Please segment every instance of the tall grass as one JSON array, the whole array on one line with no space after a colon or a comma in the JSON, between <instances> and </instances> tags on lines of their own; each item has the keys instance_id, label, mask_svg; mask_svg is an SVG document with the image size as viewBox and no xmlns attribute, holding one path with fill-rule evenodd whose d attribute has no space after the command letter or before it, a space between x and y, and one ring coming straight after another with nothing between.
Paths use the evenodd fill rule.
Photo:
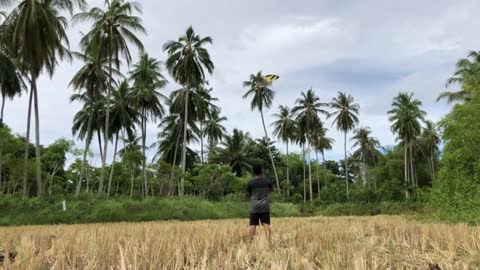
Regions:
<instances>
[{"instance_id":1,"label":"tall grass","mask_svg":"<svg viewBox=\"0 0 480 270\"><path fill-rule=\"evenodd\" d=\"M357 217L273 218L273 238L269 244L260 231L252 243L247 240L248 219L186 222L171 221L138 223L118 223L78 225L0 227L0 250L17 254L13 263L7 258L0 268L7 269L427 269L436 265L443 269L480 269L480 228L462 224L450 225L415 222L398 216L378 216L374 217Z\"/></svg>"}]
</instances>

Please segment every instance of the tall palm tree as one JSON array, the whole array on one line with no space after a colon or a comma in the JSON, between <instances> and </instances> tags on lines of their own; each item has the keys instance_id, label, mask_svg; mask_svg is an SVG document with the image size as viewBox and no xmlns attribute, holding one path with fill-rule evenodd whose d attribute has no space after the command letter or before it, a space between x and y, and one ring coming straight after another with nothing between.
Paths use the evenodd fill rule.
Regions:
<instances>
[{"instance_id":1,"label":"tall palm tree","mask_svg":"<svg viewBox=\"0 0 480 270\"><path fill-rule=\"evenodd\" d=\"M11 47L15 48L14 57L17 59L19 68L24 74L29 74L30 80L31 95L33 100L35 115L36 176L37 188L37 195L43 195L43 189L41 172L40 141L40 122L38 96L37 80L41 72L44 70L52 77L59 60L69 56L68 47L68 38L65 30L67 26L67 19L60 14L64 11L73 12L74 5L84 6L85 2L81 0L26 0L19 3L14 12L14 18L12 23L14 28L11 40ZM29 134L30 122L27 125L27 134ZM28 148L28 137L25 144Z\"/></svg>"},{"instance_id":2,"label":"tall palm tree","mask_svg":"<svg viewBox=\"0 0 480 270\"><path fill-rule=\"evenodd\" d=\"M72 55L76 58L83 62L84 65L81 67L73 77L70 83L74 90L78 90L79 91L84 90L90 101L93 102L100 96L101 96L106 87L109 73L107 59L99 59L95 56L87 53L83 53L73 52ZM94 110L95 106L88 106L90 108L86 133L85 147L83 155L83 159L79 179L77 183L75 194L77 195L81 192L81 187L85 174L87 154L89 151L90 143L92 139L93 132L92 128L93 126ZM114 73L119 75L119 73L116 69Z\"/></svg>"},{"instance_id":3,"label":"tall palm tree","mask_svg":"<svg viewBox=\"0 0 480 270\"><path fill-rule=\"evenodd\" d=\"M124 147L119 152L121 158L124 163L126 163L127 167L130 171L130 199L132 199L133 193L134 181L138 165L141 163L143 157L142 156L141 147L139 143L141 138L136 136L136 132L132 130L129 130L126 135L123 139L124 143Z\"/></svg>"},{"instance_id":4,"label":"tall palm tree","mask_svg":"<svg viewBox=\"0 0 480 270\"><path fill-rule=\"evenodd\" d=\"M425 126L422 131L421 138L421 142L426 152L429 157L429 163L431 170L432 182L435 178L435 156L439 149L438 146L441 141L439 132L435 124L431 121L425 121Z\"/></svg>"},{"instance_id":5,"label":"tall palm tree","mask_svg":"<svg viewBox=\"0 0 480 270\"><path fill-rule=\"evenodd\" d=\"M111 93L114 86L113 69L113 63L118 70L120 67L120 55L124 58L129 66L131 60L131 56L128 42L133 43L138 49L143 50L143 45L134 32L147 33L142 24L141 18L132 15L134 11L141 13L140 3L121 0L105 0L105 10L98 7L94 7L89 11L76 14L73 19L74 22L93 21L92 29L82 38L81 43L82 47L91 54L96 56L101 59L107 58L109 66L109 82L107 86L106 101L107 99L106 110L104 140L106 142L110 133L109 126L110 121ZM103 151L102 168L99 185L99 193L104 192L104 177L105 173L108 144L105 142Z\"/></svg>"},{"instance_id":6,"label":"tall palm tree","mask_svg":"<svg viewBox=\"0 0 480 270\"><path fill-rule=\"evenodd\" d=\"M12 99L16 96L21 95L21 92L26 89L26 87L22 77L14 62L10 57L11 52L9 52L8 44L8 39L10 35L8 27L0 24L0 93L2 100L0 111L0 126L4 125L3 124L4 118L4 109L7 98ZM0 12L0 19L3 17L2 12Z\"/></svg>"},{"instance_id":7,"label":"tall palm tree","mask_svg":"<svg viewBox=\"0 0 480 270\"><path fill-rule=\"evenodd\" d=\"M108 183L107 192L107 198L110 196L111 186L115 167L114 164L116 160L119 136L121 132L129 134L135 133L135 125L139 122L138 118L139 114L135 105L131 98L132 92L131 94L132 89L128 84L126 80L120 83L117 89L112 92L112 105L111 112L113 117L111 119L111 124L110 130L114 139L114 151L111 169Z\"/></svg>"},{"instance_id":8,"label":"tall palm tree","mask_svg":"<svg viewBox=\"0 0 480 270\"><path fill-rule=\"evenodd\" d=\"M158 126L161 131L158 134L158 142L153 145L153 147L157 146L157 152L155 155L154 160L161 159L175 166L177 166L179 162L178 157L182 148L183 138L183 125L184 123L182 114L170 111L169 115L165 116ZM190 120L188 124L189 126L187 133L187 144L192 143L197 143L200 131L195 122ZM194 151L187 147L187 152L192 152Z\"/></svg>"},{"instance_id":9,"label":"tall palm tree","mask_svg":"<svg viewBox=\"0 0 480 270\"><path fill-rule=\"evenodd\" d=\"M269 141L269 138L265 123L263 112L264 109L269 109L272 104L275 92L269 88L269 84L260 70L257 74L251 74L248 81L244 81L243 85L247 90L242 99L245 99L252 96L251 106L251 110L257 109L260 113L265 136L265 140ZM273 156L269 147L268 149L270 158L274 172L276 181L277 189L280 193L280 188L279 181Z\"/></svg>"},{"instance_id":10,"label":"tall palm tree","mask_svg":"<svg viewBox=\"0 0 480 270\"><path fill-rule=\"evenodd\" d=\"M313 138L313 145L316 151L320 151L322 155L323 171L323 178L325 182L325 186L328 187L327 175L325 157L325 151L331 150L333 146L334 140L334 139L327 137L327 133L328 129L323 127L319 128L317 128ZM318 192L320 197L320 184L318 184L318 188L319 188ZM317 160L318 162L318 157Z\"/></svg>"},{"instance_id":11,"label":"tall palm tree","mask_svg":"<svg viewBox=\"0 0 480 270\"><path fill-rule=\"evenodd\" d=\"M214 69L214 65L207 50L204 46L212 43L211 37L202 38L194 32L193 28L190 26L186 31L185 35L181 36L177 41L170 41L166 43L163 48L169 55L166 63L167 69L176 82L183 86L183 90L185 93L183 135L181 166L182 172L185 172L186 168L187 132L189 120L188 108L190 99L189 95L192 89L205 82L205 71L211 75ZM180 191L180 196L184 195L184 178L182 175Z\"/></svg>"},{"instance_id":12,"label":"tall palm tree","mask_svg":"<svg viewBox=\"0 0 480 270\"><path fill-rule=\"evenodd\" d=\"M450 86L457 83L461 85L462 89L458 91L454 92L449 91L443 92L437 97L437 102L443 99L446 99L448 103L469 101L473 97L473 93L467 89L464 88L463 85L467 79L471 80L472 78L477 84L479 83L478 76L480 72L480 51L470 51L467 57L462 59L458 60L456 64L456 70L451 78L447 79L446 87Z\"/></svg>"},{"instance_id":13,"label":"tall palm tree","mask_svg":"<svg viewBox=\"0 0 480 270\"><path fill-rule=\"evenodd\" d=\"M411 185L415 183L414 178L413 163L412 156L414 141L421 132L421 121L423 121L426 114L421 108L422 102L415 98L414 100L413 93L399 93L399 95L393 99L392 109L388 111L389 121L392 122L391 130L398 135L397 140L401 140L404 147L404 156L405 184L408 185L411 181ZM410 182L409 180L408 152L410 150ZM408 190L406 194L408 195Z\"/></svg>"},{"instance_id":14,"label":"tall palm tree","mask_svg":"<svg viewBox=\"0 0 480 270\"><path fill-rule=\"evenodd\" d=\"M219 100L213 97L210 93L214 90L211 88L205 88L203 85L196 88L196 90L199 97L199 104L195 106L198 107L198 111L199 115L198 117L198 121L200 125L200 144L201 148L200 153L202 167L205 164L204 159L204 144L203 140L206 134L204 128L205 123L211 112L220 109L211 102Z\"/></svg>"},{"instance_id":15,"label":"tall palm tree","mask_svg":"<svg viewBox=\"0 0 480 270\"><path fill-rule=\"evenodd\" d=\"M130 73L130 79L133 83L132 92L130 98L129 98L137 110L140 111L140 121L142 136L142 148L144 159L142 166L143 180L143 196L146 197L148 193L148 187L146 171L146 165L147 161L145 152L146 144L147 123L149 118L153 121L163 116L165 112L164 108L160 100L167 98L157 91L165 86L167 82L161 73L161 63L154 58L149 57L147 53L142 53L139 62L133 66L133 69Z\"/></svg>"},{"instance_id":16,"label":"tall palm tree","mask_svg":"<svg viewBox=\"0 0 480 270\"><path fill-rule=\"evenodd\" d=\"M306 192L306 175L305 154L305 146L307 141L306 137L305 126L301 125L298 121L295 121L295 124L294 129L292 133L292 137L291 140L301 146L302 152L302 157L303 173L304 193L304 202L305 204L307 199Z\"/></svg>"},{"instance_id":17,"label":"tall palm tree","mask_svg":"<svg viewBox=\"0 0 480 270\"><path fill-rule=\"evenodd\" d=\"M312 89L311 89L306 92L301 92L301 98L296 100L296 106L292 109L293 113L297 113L297 120L300 125L305 132L307 143L307 148L309 163L308 161L309 171L309 179L310 201L313 201L313 197L311 165L311 140L313 136L312 131L323 126L320 119L319 114L323 114L328 115L328 111L321 109L328 104L320 102L320 98L316 95Z\"/></svg>"},{"instance_id":18,"label":"tall palm tree","mask_svg":"<svg viewBox=\"0 0 480 270\"><path fill-rule=\"evenodd\" d=\"M342 92L338 92L338 96L332 99L330 105L334 112L329 116L334 117L333 124L336 124L337 130L344 132L344 142L345 164L344 164L346 172L346 192L347 200L349 197L349 176L348 169L347 146L347 133L355 128L355 126L359 123L358 114L361 107L356 103L354 103L354 98L350 95Z\"/></svg>"},{"instance_id":19,"label":"tall palm tree","mask_svg":"<svg viewBox=\"0 0 480 270\"><path fill-rule=\"evenodd\" d=\"M89 95L87 92L77 94L73 94L70 98L70 102L79 102L83 103L82 109L76 113L73 119L72 134L82 140L86 139L86 145L90 146L93 137L93 133L97 133L98 142L101 158L103 158L102 145L100 133L104 130L104 124L103 120L105 116L105 98L100 92L94 96ZM88 191L88 177L86 173L88 166L87 167L86 153L84 152L84 164L82 164L84 172L83 177L78 177L76 188L76 196L80 193L82 182L86 179L87 185L87 193Z\"/></svg>"},{"instance_id":20,"label":"tall palm tree","mask_svg":"<svg viewBox=\"0 0 480 270\"><path fill-rule=\"evenodd\" d=\"M286 187L287 196L289 196L290 177L289 158L289 143L295 130L295 121L293 113L288 106L279 105L279 113L273 115L277 120L272 123L274 127L273 135L279 139L283 141L286 145L286 171L287 189Z\"/></svg>"},{"instance_id":21,"label":"tall palm tree","mask_svg":"<svg viewBox=\"0 0 480 270\"><path fill-rule=\"evenodd\" d=\"M215 146L223 139L227 132L225 128L222 123L228 120L225 116L220 116L221 110L218 108L212 108L208 114L206 119L205 126L203 129L203 133L207 136L209 145L208 162L212 162L212 158Z\"/></svg>"},{"instance_id":22,"label":"tall palm tree","mask_svg":"<svg viewBox=\"0 0 480 270\"><path fill-rule=\"evenodd\" d=\"M175 171L174 167L178 165L178 157L182 154L180 153L183 148L183 123L184 125L183 116L183 110L179 113L174 110L174 107L170 106L170 114L163 118L159 126L160 131L158 134L158 142L151 146L153 147L157 147L157 151L154 157L154 160L162 160L172 164L170 180L172 181L175 177ZM188 125L186 141L187 145L192 142L197 143L200 131L195 122L190 118ZM187 160L194 158L194 151L187 146ZM181 186L177 181L177 186L178 194L181 194ZM166 104L170 105L172 101L168 100Z\"/></svg>"},{"instance_id":23,"label":"tall palm tree","mask_svg":"<svg viewBox=\"0 0 480 270\"><path fill-rule=\"evenodd\" d=\"M0 111L0 127L4 124L4 111L6 99L12 99L16 96L20 96L22 92L26 87L20 74L17 70L16 66L6 54L3 54L0 46L0 93L2 100Z\"/></svg>"},{"instance_id":24,"label":"tall palm tree","mask_svg":"<svg viewBox=\"0 0 480 270\"><path fill-rule=\"evenodd\" d=\"M456 70L451 78L447 79L446 87L450 86L457 83L462 85L462 89L458 91L454 92L447 91L442 93L438 96L437 101L444 99L446 99L448 103L459 102L464 102L470 100L472 97L473 93L467 89L464 88L463 85L467 79L474 79L478 84L478 74L480 74L480 51L470 51L467 57L462 59L458 60L456 64Z\"/></svg>"},{"instance_id":25,"label":"tall palm tree","mask_svg":"<svg viewBox=\"0 0 480 270\"><path fill-rule=\"evenodd\" d=\"M371 136L371 129L368 127L360 127L354 131L354 135L350 140L354 142L353 147L358 147L357 151L360 157L362 165L362 176L365 186L368 181L368 170L367 168L369 159L376 154L376 149L379 145L379 141Z\"/></svg>"},{"instance_id":26,"label":"tall palm tree","mask_svg":"<svg viewBox=\"0 0 480 270\"><path fill-rule=\"evenodd\" d=\"M251 148L250 150L249 146L251 139L249 133L245 133L238 129L234 129L232 134L225 136L224 141L221 143L222 147L219 151L219 161L230 166L235 174L239 177L243 176L245 170L251 168L253 161L250 154Z\"/></svg>"}]
</instances>

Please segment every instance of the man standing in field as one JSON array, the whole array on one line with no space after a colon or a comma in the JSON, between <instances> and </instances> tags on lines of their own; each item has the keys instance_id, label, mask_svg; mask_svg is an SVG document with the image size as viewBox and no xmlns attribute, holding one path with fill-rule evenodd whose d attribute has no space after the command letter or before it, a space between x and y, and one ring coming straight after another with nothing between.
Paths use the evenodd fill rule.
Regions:
<instances>
[{"instance_id":1,"label":"man standing in field","mask_svg":"<svg viewBox=\"0 0 480 270\"><path fill-rule=\"evenodd\" d=\"M256 230L256 226L260 225L260 221L262 225L263 225L267 239L270 240L271 231L270 224L270 214L269 197L269 193L273 191L273 186L271 182L267 179L265 177L263 173L263 168L257 165L253 167L253 171L255 175L253 179L248 182L247 192L250 197L251 204L250 209L250 224L249 233L250 241L253 240Z\"/></svg>"}]
</instances>

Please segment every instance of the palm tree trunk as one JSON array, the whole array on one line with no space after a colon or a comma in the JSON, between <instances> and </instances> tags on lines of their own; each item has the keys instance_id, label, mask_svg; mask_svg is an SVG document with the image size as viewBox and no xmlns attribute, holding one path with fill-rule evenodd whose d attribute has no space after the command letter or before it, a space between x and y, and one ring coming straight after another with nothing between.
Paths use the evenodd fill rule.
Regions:
<instances>
[{"instance_id":1,"label":"palm tree trunk","mask_svg":"<svg viewBox=\"0 0 480 270\"><path fill-rule=\"evenodd\" d=\"M26 198L28 196L27 183L28 169L29 145L30 134L31 122L32 100L33 102L33 89L31 89L30 94L28 106L27 121L27 128L25 140L25 149L24 162L23 183L23 194Z\"/></svg>"},{"instance_id":2,"label":"palm tree trunk","mask_svg":"<svg viewBox=\"0 0 480 270\"><path fill-rule=\"evenodd\" d=\"M130 196L130 201L132 198L133 194L134 178L134 173L132 168L131 173L131 181Z\"/></svg>"},{"instance_id":3,"label":"palm tree trunk","mask_svg":"<svg viewBox=\"0 0 480 270\"><path fill-rule=\"evenodd\" d=\"M431 157L431 161L432 177L432 185L433 187L433 182L435 178L435 163L433 151Z\"/></svg>"},{"instance_id":4,"label":"palm tree trunk","mask_svg":"<svg viewBox=\"0 0 480 270\"><path fill-rule=\"evenodd\" d=\"M328 181L326 173L327 171L326 167L325 158L324 152L322 149L322 157L324 170L323 171L325 184L325 188L328 188Z\"/></svg>"},{"instance_id":5,"label":"palm tree trunk","mask_svg":"<svg viewBox=\"0 0 480 270\"><path fill-rule=\"evenodd\" d=\"M412 148L413 148L411 144L410 147L410 159L411 179L413 185L416 186L416 182L414 173L414 169Z\"/></svg>"},{"instance_id":6,"label":"palm tree trunk","mask_svg":"<svg viewBox=\"0 0 480 270\"><path fill-rule=\"evenodd\" d=\"M91 175L90 174L87 170L86 172L86 191L87 195L89 193L89 189L90 185L89 186L90 180Z\"/></svg>"},{"instance_id":7,"label":"palm tree trunk","mask_svg":"<svg viewBox=\"0 0 480 270\"><path fill-rule=\"evenodd\" d=\"M185 94L186 98L184 112L184 116L183 137L183 143L182 148L181 163L182 175L181 179L179 192L179 196L183 196L185 191L184 189L184 185L185 177L184 177L186 170L186 152L187 138L188 120L188 116L189 96L189 86L187 85L186 93Z\"/></svg>"},{"instance_id":8,"label":"palm tree trunk","mask_svg":"<svg viewBox=\"0 0 480 270\"><path fill-rule=\"evenodd\" d=\"M345 130L344 135L344 145L345 163L346 181L346 193L347 201L349 198L349 175L348 168L347 151L347 133Z\"/></svg>"},{"instance_id":9,"label":"palm tree trunk","mask_svg":"<svg viewBox=\"0 0 480 270\"><path fill-rule=\"evenodd\" d=\"M174 168L176 167L177 157L178 147L180 136L177 136L177 140L175 146L173 162L171 169L171 173L170 180L171 182L174 178ZM178 191L179 195L180 193L180 187L177 187ZM179 180L174 181L176 182Z\"/></svg>"},{"instance_id":10,"label":"palm tree trunk","mask_svg":"<svg viewBox=\"0 0 480 270\"><path fill-rule=\"evenodd\" d=\"M102 144L100 132L101 131L97 130L97 135L99 147L99 149L101 160L103 160L103 158L104 154L103 156Z\"/></svg>"},{"instance_id":11,"label":"palm tree trunk","mask_svg":"<svg viewBox=\"0 0 480 270\"><path fill-rule=\"evenodd\" d=\"M316 160L317 166L316 170L317 186L318 197L320 200L320 180L319 175L320 165L318 157L318 151L315 151L316 156Z\"/></svg>"},{"instance_id":12,"label":"palm tree trunk","mask_svg":"<svg viewBox=\"0 0 480 270\"><path fill-rule=\"evenodd\" d=\"M267 148L269 152L269 154L274 172L275 177L276 181L276 184L278 192L280 192L280 188L279 181L277 173L275 164L271 150L269 144L269 139L265 123L262 109L260 109L260 111L262 122L263 127L267 144Z\"/></svg>"},{"instance_id":13,"label":"palm tree trunk","mask_svg":"<svg viewBox=\"0 0 480 270\"><path fill-rule=\"evenodd\" d=\"M204 136L203 129L203 121L200 121L200 136L201 152L201 163L203 167L205 165L204 160L204 149L203 140Z\"/></svg>"},{"instance_id":14,"label":"palm tree trunk","mask_svg":"<svg viewBox=\"0 0 480 270\"><path fill-rule=\"evenodd\" d=\"M117 131L116 134L114 150L113 159L110 173L108 185L107 194L107 199L109 198L111 190L111 186L114 172L115 163L116 159L118 142L119 136L119 131Z\"/></svg>"},{"instance_id":15,"label":"palm tree trunk","mask_svg":"<svg viewBox=\"0 0 480 270\"><path fill-rule=\"evenodd\" d=\"M112 47L110 43L109 58L109 84L107 88L107 94L106 98L107 100L106 107L106 111L104 141L104 146L102 162L102 168L100 177L98 193L103 193L104 187L104 181L106 165L106 160L108 148L108 141L110 122L110 113L111 93L113 81L112 55Z\"/></svg>"},{"instance_id":16,"label":"palm tree trunk","mask_svg":"<svg viewBox=\"0 0 480 270\"><path fill-rule=\"evenodd\" d=\"M87 127L87 134L83 156L82 164L80 174L79 180L78 180L76 188L75 195L76 197L80 193L81 189L82 182L85 174L85 170L87 161L87 156L92 138L92 132L93 112L93 104L90 109L88 122Z\"/></svg>"},{"instance_id":17,"label":"palm tree trunk","mask_svg":"<svg viewBox=\"0 0 480 270\"><path fill-rule=\"evenodd\" d=\"M406 188L405 193L406 191L406 196L407 200L409 198L408 187L409 182L408 175L408 144L406 140L403 142L405 143L404 150L404 170L405 182Z\"/></svg>"},{"instance_id":18,"label":"palm tree trunk","mask_svg":"<svg viewBox=\"0 0 480 270\"><path fill-rule=\"evenodd\" d=\"M0 128L3 124L4 120L4 109L5 105L6 95L2 93L2 103L0 113Z\"/></svg>"},{"instance_id":19,"label":"palm tree trunk","mask_svg":"<svg viewBox=\"0 0 480 270\"><path fill-rule=\"evenodd\" d=\"M302 146L302 156L303 172L303 178L304 194L304 204L306 204L306 174L305 157L305 148L303 143Z\"/></svg>"},{"instance_id":20,"label":"palm tree trunk","mask_svg":"<svg viewBox=\"0 0 480 270\"><path fill-rule=\"evenodd\" d=\"M35 122L35 137L36 159L36 171L37 191L37 195L40 196L43 194L42 177L41 164L40 141L40 124L39 113L38 94L36 82L36 77L32 71L32 86L34 97Z\"/></svg>"},{"instance_id":21,"label":"palm tree trunk","mask_svg":"<svg viewBox=\"0 0 480 270\"><path fill-rule=\"evenodd\" d=\"M366 175L366 164L365 151L362 151L362 163L363 161L362 175L364 183L364 186L366 186L368 181L367 182Z\"/></svg>"},{"instance_id":22,"label":"palm tree trunk","mask_svg":"<svg viewBox=\"0 0 480 270\"><path fill-rule=\"evenodd\" d=\"M287 138L286 143L286 164L287 168L286 173L287 183L286 192L287 196L290 196L289 190L290 186L290 177L289 173L290 169L289 164L289 141Z\"/></svg>"},{"instance_id":23,"label":"palm tree trunk","mask_svg":"<svg viewBox=\"0 0 480 270\"><path fill-rule=\"evenodd\" d=\"M368 183L368 187L370 190L371 186L370 181L369 182L368 175L368 166L365 162L365 170L364 168L365 172L365 176L366 182Z\"/></svg>"},{"instance_id":24,"label":"palm tree trunk","mask_svg":"<svg viewBox=\"0 0 480 270\"><path fill-rule=\"evenodd\" d=\"M310 197L310 201L313 201L313 196L312 179L311 161L311 152L310 145L310 141L308 138L308 144L307 148L308 154L308 161L309 179L309 187Z\"/></svg>"},{"instance_id":25,"label":"palm tree trunk","mask_svg":"<svg viewBox=\"0 0 480 270\"><path fill-rule=\"evenodd\" d=\"M147 122L145 109L143 107L141 116L142 118L141 122L142 128L142 144L143 162L142 166L144 193L143 195L145 199L146 198L148 194L148 187L146 171L146 159L147 161L146 154L146 149L145 151L146 145L146 122Z\"/></svg>"},{"instance_id":26,"label":"palm tree trunk","mask_svg":"<svg viewBox=\"0 0 480 270\"><path fill-rule=\"evenodd\" d=\"M208 158L207 162L210 163L212 162L212 157L214 145L213 140L212 139L211 141L209 137L209 145L208 154Z\"/></svg>"}]
</instances>

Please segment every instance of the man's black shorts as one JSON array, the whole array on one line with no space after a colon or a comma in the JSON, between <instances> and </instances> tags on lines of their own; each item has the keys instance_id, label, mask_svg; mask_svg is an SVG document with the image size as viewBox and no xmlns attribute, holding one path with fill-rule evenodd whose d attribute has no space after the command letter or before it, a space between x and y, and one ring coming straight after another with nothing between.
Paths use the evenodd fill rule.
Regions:
<instances>
[{"instance_id":1,"label":"man's black shorts","mask_svg":"<svg viewBox=\"0 0 480 270\"><path fill-rule=\"evenodd\" d=\"M260 225L260 221L262 225L266 224L270 225L270 212L265 212L263 213L250 213L250 226L256 226Z\"/></svg>"}]
</instances>

